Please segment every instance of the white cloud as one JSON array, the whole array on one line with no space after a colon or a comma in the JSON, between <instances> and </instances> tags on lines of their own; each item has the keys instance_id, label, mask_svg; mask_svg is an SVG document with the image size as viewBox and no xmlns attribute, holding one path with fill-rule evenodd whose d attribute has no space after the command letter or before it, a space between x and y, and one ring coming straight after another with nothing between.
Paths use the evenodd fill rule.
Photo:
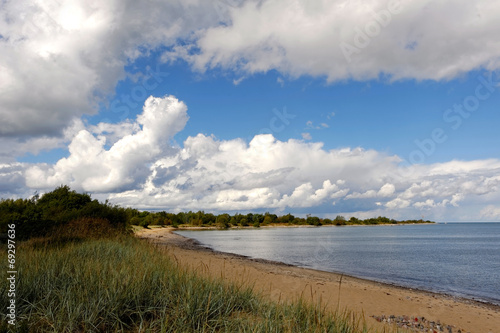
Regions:
<instances>
[{"instance_id":1,"label":"white cloud","mask_svg":"<svg viewBox=\"0 0 500 333\"><path fill-rule=\"evenodd\" d=\"M239 77L238 79L234 79L233 82L234 85L236 86L240 84L245 78L245 76L241 76L243 77Z\"/></svg>"},{"instance_id":2,"label":"white cloud","mask_svg":"<svg viewBox=\"0 0 500 333\"><path fill-rule=\"evenodd\" d=\"M132 122L127 121L115 124L103 122L101 122L96 125L89 128L90 132L94 133L94 134L105 137L107 145L111 145L123 137L138 132L140 129L140 125L136 122Z\"/></svg>"},{"instance_id":3,"label":"white cloud","mask_svg":"<svg viewBox=\"0 0 500 333\"><path fill-rule=\"evenodd\" d=\"M381 75L388 76L394 80L407 78L440 80L453 78L472 70L482 68L495 71L500 65L500 42L497 37L497 32L500 28L500 3L487 0L470 1L466 0L424 1L397 0L393 1L377 0L366 2L346 0L329 1L269 0L265 1L249 1L231 11L229 24L204 29L188 48L200 50L195 54L186 52L186 47L168 55L183 57L199 70L220 67L248 73L264 72L275 69L292 77L307 75L326 77L329 82L353 78L357 80L376 79Z\"/></svg>"},{"instance_id":4,"label":"white cloud","mask_svg":"<svg viewBox=\"0 0 500 333\"><path fill-rule=\"evenodd\" d=\"M393 184L387 183L386 182L380 189L377 194L380 197L389 197L393 195L395 191L395 187Z\"/></svg>"},{"instance_id":5,"label":"white cloud","mask_svg":"<svg viewBox=\"0 0 500 333\"><path fill-rule=\"evenodd\" d=\"M248 145L239 139L224 141L220 141L215 138L199 134L186 140L183 148L174 156L159 159L151 168L151 174L142 188L112 195L114 202L126 204L143 203L145 207L160 207L168 205L176 209L211 209L220 210L281 209L317 206L323 204L331 205L333 200L345 197L352 187L358 189L372 183L379 188L383 185L374 175L377 171L394 166L398 158L380 153L358 149L346 149L325 151L320 143L307 143L297 140L279 141L270 135L257 135ZM357 176L357 172L366 175L366 179Z\"/></svg>"},{"instance_id":6,"label":"white cloud","mask_svg":"<svg viewBox=\"0 0 500 333\"><path fill-rule=\"evenodd\" d=\"M318 130L322 129L329 128L329 125L325 123L320 123L319 125L315 125L313 122L313 121L310 120L306 122L306 129L313 129Z\"/></svg>"},{"instance_id":7,"label":"white cloud","mask_svg":"<svg viewBox=\"0 0 500 333\"><path fill-rule=\"evenodd\" d=\"M75 189L97 193L115 203L144 209L229 211L270 210L281 212L300 209L316 210L359 216L387 215L396 218L418 218L422 215L432 219L492 219L496 211L490 207L500 200L500 160L454 161L430 165L401 166L399 156L390 156L383 152L353 148L325 150L322 143L297 140L280 141L268 134L255 136L248 144L241 139L219 140L215 137L201 134L187 138L181 146L172 141L173 136L184 128L188 118L186 105L172 96L161 98L150 97L146 100L142 113L134 120L112 125L103 123L75 131L69 145L69 156L53 164L1 164L0 169L1 196L31 195L35 190L45 191L65 183Z\"/></svg>"},{"instance_id":8,"label":"white cloud","mask_svg":"<svg viewBox=\"0 0 500 333\"><path fill-rule=\"evenodd\" d=\"M332 184L330 180L325 180L322 185L323 186L315 191L311 183L306 183L299 186L294 189L291 195L285 194L280 201L276 203L278 207L282 208L289 207L313 207L322 203L329 198L336 198L345 195L346 191L339 188L336 184Z\"/></svg>"},{"instance_id":9,"label":"white cloud","mask_svg":"<svg viewBox=\"0 0 500 333\"><path fill-rule=\"evenodd\" d=\"M34 166L26 169L26 182L28 186L35 188L49 188L64 184L87 191L102 192L111 192L136 187L144 181L150 173L148 165L161 155L168 153L171 148L165 145L175 134L182 130L187 120L186 106L171 95L163 98L157 98L151 97L146 100L142 113L138 116L135 124L125 123L120 126L109 126L102 124L93 127L102 133L103 129L121 129L122 137L111 145L109 149L105 149L106 137L102 135L95 135L88 130L83 129L76 134L69 145L69 157L61 159L54 166L44 165ZM130 129L136 128L135 133Z\"/></svg>"},{"instance_id":10,"label":"white cloud","mask_svg":"<svg viewBox=\"0 0 500 333\"><path fill-rule=\"evenodd\" d=\"M497 222L500 221L500 206L496 205L489 205L480 210L480 217L488 221L493 221Z\"/></svg>"},{"instance_id":11,"label":"white cloud","mask_svg":"<svg viewBox=\"0 0 500 333\"><path fill-rule=\"evenodd\" d=\"M400 209L405 208L409 206L411 202L409 200L405 200L400 198L397 198L388 202L387 202L385 206L390 209Z\"/></svg>"},{"instance_id":12,"label":"white cloud","mask_svg":"<svg viewBox=\"0 0 500 333\"><path fill-rule=\"evenodd\" d=\"M417 202L413 205L417 208L431 208L436 207L436 204L433 199L427 199L426 201L418 202Z\"/></svg>"},{"instance_id":13,"label":"white cloud","mask_svg":"<svg viewBox=\"0 0 500 333\"><path fill-rule=\"evenodd\" d=\"M490 1L401 1L401 13L392 14L389 24L379 23L381 32L372 37L366 47L355 46L360 50L347 61L340 47L343 42L355 45L357 29L368 29L378 22L373 14L388 10L388 1L377 0L361 4L348 0L326 1L278 0L248 1L225 1L180 0L141 2L112 0L108 1L43 1L19 0L3 2L0 20L0 110L1 160L6 161L23 154L62 146L61 142L68 142L62 133L83 115L96 113L99 102L104 102L113 93L118 81L126 77L124 67L161 46L169 48L163 59L183 58L199 70L220 67L236 72L235 84L254 73L277 69L281 74L276 83L302 75L325 77L329 82L351 78L363 80L388 76L392 78L449 79L478 68L497 70L500 64L500 43L498 39L500 4ZM137 73L138 77L147 78L152 73Z\"/></svg>"},{"instance_id":14,"label":"white cloud","mask_svg":"<svg viewBox=\"0 0 500 333\"><path fill-rule=\"evenodd\" d=\"M484 206L496 201L500 195L500 160L458 161L429 165L399 166L400 158L371 150L345 148L326 151L321 143L307 142L292 139L285 142L277 140L271 135L256 135L249 144L240 139L219 140L213 136L199 134L186 140L181 147L164 147L165 151L153 158L149 164L147 177L126 191L117 191L109 197L116 203L144 208L159 208L175 210L196 210L201 209L219 211L271 210L279 212L302 208L334 210L332 205L346 213L353 212L349 207L365 207L363 215L375 214L403 218L418 218L422 215L440 218L470 218L476 210L476 221Z\"/></svg>"},{"instance_id":15,"label":"white cloud","mask_svg":"<svg viewBox=\"0 0 500 333\"><path fill-rule=\"evenodd\" d=\"M377 196L377 192L374 190L369 190L363 193L361 193L355 192L346 196L346 199L359 199L374 198Z\"/></svg>"},{"instance_id":16,"label":"white cloud","mask_svg":"<svg viewBox=\"0 0 500 333\"><path fill-rule=\"evenodd\" d=\"M383 198L390 197L394 194L395 190L395 186L393 184L387 183L386 183L377 191L372 189L362 193L355 192L346 196L346 199L360 199L377 198L375 197Z\"/></svg>"},{"instance_id":17,"label":"white cloud","mask_svg":"<svg viewBox=\"0 0 500 333\"><path fill-rule=\"evenodd\" d=\"M63 131L61 136L51 136L47 135L39 136L30 136L17 138L13 137L8 137L0 138L0 163L10 163L14 161L16 156L21 156L26 153L30 153L36 155L43 151L49 151L58 148L67 148L67 144L70 142L74 135L84 128L83 122L79 119L75 119Z\"/></svg>"},{"instance_id":18,"label":"white cloud","mask_svg":"<svg viewBox=\"0 0 500 333\"><path fill-rule=\"evenodd\" d=\"M496 37L500 27L500 3L485 0L401 1L401 12L392 12L390 22L381 22L390 2L379 0L364 2L347 0L327 1L276 0L246 1L228 0L209 2L200 0L135 2L127 0L93 1L18 0L3 2L0 20L0 193L6 197L22 195L64 184L112 198L117 203L143 208L232 210L305 208L335 205L348 212L355 211L363 215L390 213L404 218L423 212L438 217L447 215L459 219L498 219L497 203L500 199L500 161L496 159L472 161L454 161L429 165L399 166L400 158L381 152L359 148L324 149L322 143L299 140L278 141L271 135L258 135L248 144L241 139L223 140L200 134L186 139L180 146L169 141L183 128L187 120L186 106L174 97L149 98L137 119L114 124L104 121L94 126L86 126L80 116L97 112L97 106L112 94L118 81L126 77L124 66L162 46L172 49L164 54L163 60L182 58L201 71L217 67L235 71L237 84L254 73L278 70L277 85L301 75L325 77L328 82L349 79L363 80L384 77L394 80L407 78L440 80L453 78L475 69L498 70L500 65L500 40ZM70 155L54 164L14 163L15 156L68 146ZM159 75L147 70L129 77L138 81ZM328 124L307 121L307 129L328 128ZM347 57L341 46L348 44L357 49ZM380 31L364 38L360 32L378 27ZM312 140L310 133L302 133L303 140ZM330 120L336 114L332 112L325 117Z\"/></svg>"},{"instance_id":19,"label":"white cloud","mask_svg":"<svg viewBox=\"0 0 500 333\"><path fill-rule=\"evenodd\" d=\"M23 145L27 137L38 138L37 144L43 145L48 149L58 146L64 129L70 127L73 121L85 114L93 114L97 112L98 103L104 101L114 90L116 83L125 77L124 66L132 62L140 56L161 45L173 45L178 38L184 38L201 28L219 24L227 19L227 10L237 4L230 1L208 2L199 0L183 1L179 0L143 2L110 0L106 1L82 0L66 1L46 0L42 1L17 0L3 2L0 17L0 121L0 134L3 146L16 146L16 151L3 152L7 157L13 154L18 156L29 150L30 145Z\"/></svg>"}]
</instances>

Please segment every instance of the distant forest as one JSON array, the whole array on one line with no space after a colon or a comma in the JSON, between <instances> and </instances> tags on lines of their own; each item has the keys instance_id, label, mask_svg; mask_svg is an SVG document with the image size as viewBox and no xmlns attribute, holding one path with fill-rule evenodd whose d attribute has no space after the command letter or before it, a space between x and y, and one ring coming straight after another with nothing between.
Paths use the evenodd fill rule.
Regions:
<instances>
[{"instance_id":1,"label":"distant forest","mask_svg":"<svg viewBox=\"0 0 500 333\"><path fill-rule=\"evenodd\" d=\"M353 217L347 219L339 215L335 219L321 218L309 215L305 218L297 217L291 214L279 216L268 212L263 214L254 213L229 215L225 213L216 215L202 211L194 212L181 212L177 213L140 211L133 208L125 208L111 204L107 201L102 203L85 193L78 193L67 186L61 186L41 196L36 195L29 199L0 199L0 231L3 235L7 232L8 224L16 223L16 234L18 239L25 239L50 235L53 230L68 226L77 229L79 224L97 223L106 224L107 228L126 231L133 225L145 227L152 225L178 227L188 226L207 227L215 227L221 229L226 229L232 227L256 227L274 225L310 225L314 226L329 225L365 225L388 224L417 223L432 223L431 221L415 220L399 221L385 217L368 218L363 220Z\"/></svg>"}]
</instances>

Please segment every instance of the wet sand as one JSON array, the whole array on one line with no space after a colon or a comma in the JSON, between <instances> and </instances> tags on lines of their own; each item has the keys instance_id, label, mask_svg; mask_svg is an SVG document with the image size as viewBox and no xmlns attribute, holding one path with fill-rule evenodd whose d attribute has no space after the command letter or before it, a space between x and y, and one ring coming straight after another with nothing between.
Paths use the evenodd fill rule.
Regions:
<instances>
[{"instance_id":1,"label":"wet sand","mask_svg":"<svg viewBox=\"0 0 500 333\"><path fill-rule=\"evenodd\" d=\"M389 325L378 322L373 316L406 316L410 318L425 317L427 321L440 322L444 332L448 332L447 325L451 326L453 332L488 333L500 333L500 306L492 305L430 292L409 289L333 273L307 269L270 261L254 259L232 254L216 252L199 245L196 241L174 234L170 228L156 228L137 231L137 236L167 247L169 255L183 267L193 270L207 276L218 277L231 282L253 287L255 291L275 301L292 301L300 298L317 303L321 302L328 309L334 311L339 308L351 310L363 316L370 327L380 329Z\"/></svg>"}]
</instances>

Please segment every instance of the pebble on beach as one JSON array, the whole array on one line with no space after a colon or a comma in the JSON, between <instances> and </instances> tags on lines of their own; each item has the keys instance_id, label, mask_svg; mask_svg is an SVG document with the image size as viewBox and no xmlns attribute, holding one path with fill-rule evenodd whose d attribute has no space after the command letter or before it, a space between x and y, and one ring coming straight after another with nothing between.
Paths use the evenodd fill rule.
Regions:
<instances>
[{"instance_id":1,"label":"pebble on beach","mask_svg":"<svg viewBox=\"0 0 500 333\"><path fill-rule=\"evenodd\" d=\"M408 329L412 332L421 332L438 333L442 332L449 333L467 333L453 325L447 325L438 321L430 321L423 317L397 316L393 315L385 316L387 315L375 316L374 314L373 318L377 321L382 323L391 324L395 325L400 328Z\"/></svg>"}]
</instances>

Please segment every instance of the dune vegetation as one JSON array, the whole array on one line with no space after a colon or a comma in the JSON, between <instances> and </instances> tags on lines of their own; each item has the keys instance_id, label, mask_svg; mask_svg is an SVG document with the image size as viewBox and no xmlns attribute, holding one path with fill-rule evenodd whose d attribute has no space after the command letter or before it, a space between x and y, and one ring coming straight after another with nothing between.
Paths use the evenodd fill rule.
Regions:
<instances>
[{"instance_id":1,"label":"dune vegetation","mask_svg":"<svg viewBox=\"0 0 500 333\"><path fill-rule=\"evenodd\" d=\"M16 331L33 332L365 332L362 321L348 312L336 314L327 313L320 307L299 302L294 304L275 304L263 299L248 289L199 276L194 273L182 269L165 254L163 249L130 236L119 235L115 237L75 239L66 242L56 241L50 238L34 239L25 242L19 246L18 265L19 282L17 288L17 316ZM7 332L9 327L4 317L2 331ZM2 293L8 287L2 278ZM8 304L3 300L1 306L5 308Z\"/></svg>"},{"instance_id":2,"label":"dune vegetation","mask_svg":"<svg viewBox=\"0 0 500 333\"><path fill-rule=\"evenodd\" d=\"M364 321L350 312L332 313L325 311L321 306L299 302L288 304L274 303L254 293L251 289L200 276L181 267L169 257L166 249L134 237L125 222L127 210L92 200L85 194L79 194L66 187L62 187L42 197L30 200L2 202L2 223L15 223L19 237L16 241L16 315L15 326L9 324L3 311L0 332L250 332L367 332ZM0 287L2 294L6 295L9 287L7 279L2 277ZM10 301L3 296L0 306L5 309ZM7 258L6 248L2 246L2 257ZM38 222L30 229L31 221Z\"/></svg>"}]
</instances>

